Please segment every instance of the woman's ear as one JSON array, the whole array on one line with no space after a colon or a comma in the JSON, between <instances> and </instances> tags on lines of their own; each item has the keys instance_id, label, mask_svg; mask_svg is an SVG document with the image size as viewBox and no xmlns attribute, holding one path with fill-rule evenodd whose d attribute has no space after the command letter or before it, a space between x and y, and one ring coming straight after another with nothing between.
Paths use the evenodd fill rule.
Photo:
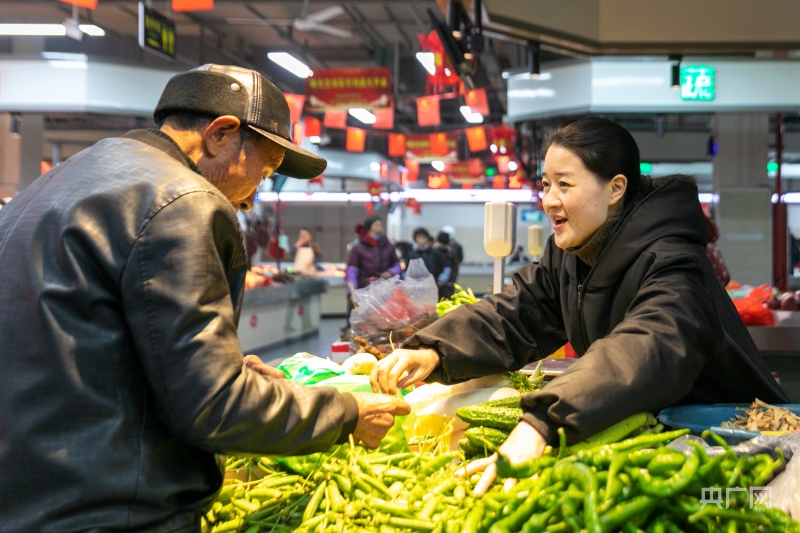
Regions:
<instances>
[{"instance_id":1,"label":"woman's ear","mask_svg":"<svg viewBox=\"0 0 800 533\"><path fill-rule=\"evenodd\" d=\"M609 198L609 206L621 205L621 202L624 197L625 192L627 188L627 178L621 174L617 174L607 183Z\"/></svg>"},{"instance_id":2,"label":"woman's ear","mask_svg":"<svg viewBox=\"0 0 800 533\"><path fill-rule=\"evenodd\" d=\"M234 145L235 137L239 138L241 124L240 120L234 116L227 115L215 118L203 131L203 140L205 149L209 156L214 157L218 156L222 150Z\"/></svg>"}]
</instances>

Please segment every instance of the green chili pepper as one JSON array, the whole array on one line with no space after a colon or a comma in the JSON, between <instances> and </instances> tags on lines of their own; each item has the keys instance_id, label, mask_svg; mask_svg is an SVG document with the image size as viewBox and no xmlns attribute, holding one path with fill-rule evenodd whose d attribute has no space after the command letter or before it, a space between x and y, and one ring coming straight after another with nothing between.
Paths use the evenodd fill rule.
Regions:
<instances>
[{"instance_id":1,"label":"green chili pepper","mask_svg":"<svg viewBox=\"0 0 800 533\"><path fill-rule=\"evenodd\" d=\"M648 470L644 469L634 469L631 473L639 482L639 486L645 494L666 498L671 496L681 491L690 483L698 468L700 459L696 453L692 448L692 453L689 455L681 469L668 479L663 479L651 476Z\"/></svg>"},{"instance_id":2,"label":"green chili pepper","mask_svg":"<svg viewBox=\"0 0 800 533\"><path fill-rule=\"evenodd\" d=\"M646 495L638 495L629 500L618 504L604 514L600 515L599 520L603 531L613 531L633 518L639 516L645 515L653 509L658 501L656 498Z\"/></svg>"},{"instance_id":3,"label":"green chili pepper","mask_svg":"<svg viewBox=\"0 0 800 533\"><path fill-rule=\"evenodd\" d=\"M589 533L600 533L601 531L597 511L597 494L598 490L597 481L590 469L581 463L565 462L563 461L556 464L553 469L553 479L566 482L574 482L579 485L584 492L584 519Z\"/></svg>"}]
</instances>

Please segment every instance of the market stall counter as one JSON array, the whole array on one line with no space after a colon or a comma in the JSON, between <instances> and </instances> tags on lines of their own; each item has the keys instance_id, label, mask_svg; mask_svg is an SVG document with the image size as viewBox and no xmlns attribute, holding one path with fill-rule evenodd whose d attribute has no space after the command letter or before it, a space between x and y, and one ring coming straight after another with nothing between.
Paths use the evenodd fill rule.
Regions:
<instances>
[{"instance_id":1,"label":"market stall counter","mask_svg":"<svg viewBox=\"0 0 800 533\"><path fill-rule=\"evenodd\" d=\"M758 327L750 326L748 330L759 351L764 358L770 370L777 374L782 387L792 402L800 401L800 326L792 326Z\"/></svg>"},{"instance_id":2,"label":"market stall counter","mask_svg":"<svg viewBox=\"0 0 800 533\"><path fill-rule=\"evenodd\" d=\"M259 353L281 345L319 334L321 296L326 290L325 280L319 279L300 279L290 283L278 284L250 289L245 292L238 333L241 346L244 353Z\"/></svg>"}]
</instances>

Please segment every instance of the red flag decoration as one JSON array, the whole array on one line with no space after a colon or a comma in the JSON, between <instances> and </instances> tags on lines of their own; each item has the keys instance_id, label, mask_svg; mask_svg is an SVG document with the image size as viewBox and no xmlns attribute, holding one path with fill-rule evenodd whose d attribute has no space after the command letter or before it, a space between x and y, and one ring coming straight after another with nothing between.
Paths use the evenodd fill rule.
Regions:
<instances>
[{"instance_id":1,"label":"red flag decoration","mask_svg":"<svg viewBox=\"0 0 800 533\"><path fill-rule=\"evenodd\" d=\"M434 96L421 97L417 99L417 106L418 126L435 126L440 124L440 114L439 97L434 95Z\"/></svg>"},{"instance_id":2,"label":"red flag decoration","mask_svg":"<svg viewBox=\"0 0 800 533\"><path fill-rule=\"evenodd\" d=\"M214 7L214 0L172 0L172 10L176 12L198 11L207 10L212 10Z\"/></svg>"},{"instance_id":3,"label":"red flag decoration","mask_svg":"<svg viewBox=\"0 0 800 533\"><path fill-rule=\"evenodd\" d=\"M406 143L407 139L405 134L398 134L390 133L388 137L388 155L391 157L405 157L406 153Z\"/></svg>"},{"instance_id":4,"label":"red flag decoration","mask_svg":"<svg viewBox=\"0 0 800 533\"><path fill-rule=\"evenodd\" d=\"M465 95L465 104L470 107L470 108L473 113L478 113L485 117L489 116L489 108L486 90L483 88L479 88L471 91L467 91Z\"/></svg>"},{"instance_id":5,"label":"red flag decoration","mask_svg":"<svg viewBox=\"0 0 800 533\"><path fill-rule=\"evenodd\" d=\"M484 167L482 160L479 158L470 158L468 161L468 170L469 174L475 177L480 177L483 175Z\"/></svg>"},{"instance_id":6,"label":"red flag decoration","mask_svg":"<svg viewBox=\"0 0 800 533\"><path fill-rule=\"evenodd\" d=\"M376 122L372 125L373 129L377 129L390 130L394 128L394 106L392 105L391 107L378 109L373 109L372 112L376 118Z\"/></svg>"},{"instance_id":7,"label":"red flag decoration","mask_svg":"<svg viewBox=\"0 0 800 533\"><path fill-rule=\"evenodd\" d=\"M292 137L294 144L298 145L302 144L302 139L303 129L301 124L298 122L292 125L293 134Z\"/></svg>"},{"instance_id":8,"label":"red flag decoration","mask_svg":"<svg viewBox=\"0 0 800 533\"><path fill-rule=\"evenodd\" d=\"M415 159L405 159L404 164L408 171L407 182L416 182L419 174L419 161Z\"/></svg>"},{"instance_id":9,"label":"red flag decoration","mask_svg":"<svg viewBox=\"0 0 800 533\"><path fill-rule=\"evenodd\" d=\"M82 7L87 9L94 10L97 4L97 0L60 0L61 2L79 7Z\"/></svg>"},{"instance_id":10,"label":"red flag decoration","mask_svg":"<svg viewBox=\"0 0 800 533\"><path fill-rule=\"evenodd\" d=\"M306 97L304 95L284 93L284 95L290 110L290 119L292 123L300 122L301 117Z\"/></svg>"},{"instance_id":11,"label":"red flag decoration","mask_svg":"<svg viewBox=\"0 0 800 533\"><path fill-rule=\"evenodd\" d=\"M362 129L356 128L348 127L346 137L346 150L353 152L363 152L365 148L366 131Z\"/></svg>"},{"instance_id":12,"label":"red flag decoration","mask_svg":"<svg viewBox=\"0 0 800 533\"><path fill-rule=\"evenodd\" d=\"M488 142L484 126L475 126L477 127L466 128L466 134L470 152L477 152L485 150L488 148Z\"/></svg>"},{"instance_id":13,"label":"red flag decoration","mask_svg":"<svg viewBox=\"0 0 800 533\"><path fill-rule=\"evenodd\" d=\"M412 210L413 213L419 215L421 211L421 205L416 198L407 198L405 201L405 205Z\"/></svg>"},{"instance_id":14,"label":"red flag decoration","mask_svg":"<svg viewBox=\"0 0 800 533\"><path fill-rule=\"evenodd\" d=\"M325 112L324 119L324 126L330 128L341 129L345 129L347 120L347 110L330 110Z\"/></svg>"},{"instance_id":15,"label":"red flag decoration","mask_svg":"<svg viewBox=\"0 0 800 533\"><path fill-rule=\"evenodd\" d=\"M314 117L309 116L305 118L305 137L321 137L322 131L322 124L320 120Z\"/></svg>"},{"instance_id":16,"label":"red flag decoration","mask_svg":"<svg viewBox=\"0 0 800 533\"><path fill-rule=\"evenodd\" d=\"M505 178L506 177L501 174L497 174L493 179L493 181L492 185L493 189L505 189Z\"/></svg>"},{"instance_id":17,"label":"red flag decoration","mask_svg":"<svg viewBox=\"0 0 800 533\"><path fill-rule=\"evenodd\" d=\"M448 141L446 133L435 133L429 134L430 146L430 150L432 155L438 155L445 156L449 154L448 145Z\"/></svg>"},{"instance_id":18,"label":"red flag decoration","mask_svg":"<svg viewBox=\"0 0 800 533\"><path fill-rule=\"evenodd\" d=\"M372 202L367 202L365 205L365 210L367 215L374 215L375 213L375 204Z\"/></svg>"}]
</instances>

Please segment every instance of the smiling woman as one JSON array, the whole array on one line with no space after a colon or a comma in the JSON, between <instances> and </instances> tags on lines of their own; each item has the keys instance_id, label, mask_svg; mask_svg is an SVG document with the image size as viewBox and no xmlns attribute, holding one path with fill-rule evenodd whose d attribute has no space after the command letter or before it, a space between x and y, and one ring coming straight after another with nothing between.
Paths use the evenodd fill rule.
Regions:
<instances>
[{"instance_id":1,"label":"smiling woman","mask_svg":"<svg viewBox=\"0 0 800 533\"><path fill-rule=\"evenodd\" d=\"M660 410L676 403L750 402L755 397L779 403L786 397L767 368L704 252L708 234L694 179L679 174L654 180L640 176L638 147L623 127L602 118L585 118L554 130L546 143L543 173L543 206L553 223L554 234L546 245L540 262L523 266L513 276L513 287L472 305L460 307L415 334L403 347L376 364L371 377L373 388L394 392L400 375L408 374L404 381L432 380L450 383L520 368L553 352L569 341L580 358L545 388L523 396L524 416L499 450L513 465L539 457L546 444L556 444L558 428L563 428L570 442L575 443L637 412Z\"/></svg>"}]
</instances>

